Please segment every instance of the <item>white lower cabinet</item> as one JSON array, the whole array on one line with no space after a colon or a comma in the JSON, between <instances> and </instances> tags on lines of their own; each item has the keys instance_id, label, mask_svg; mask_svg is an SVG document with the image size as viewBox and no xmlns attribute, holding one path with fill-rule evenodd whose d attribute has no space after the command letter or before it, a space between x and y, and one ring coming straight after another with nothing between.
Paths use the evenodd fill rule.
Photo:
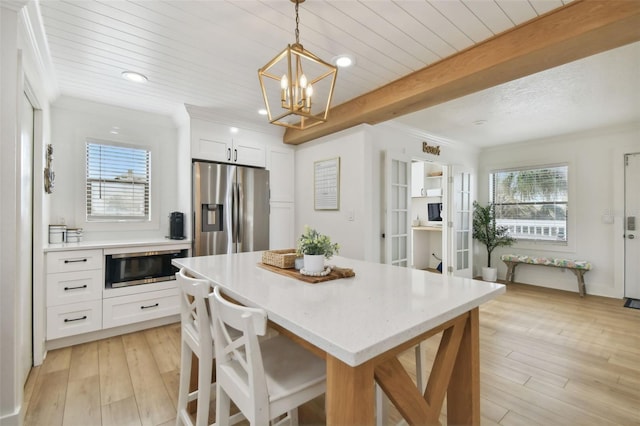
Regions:
<instances>
[{"instance_id":1,"label":"white lower cabinet","mask_svg":"<svg viewBox=\"0 0 640 426\"><path fill-rule=\"evenodd\" d=\"M100 330L102 327L102 300L93 300L82 302L50 307L47 308L47 340L49 340Z\"/></svg>"},{"instance_id":2,"label":"white lower cabinet","mask_svg":"<svg viewBox=\"0 0 640 426\"><path fill-rule=\"evenodd\" d=\"M47 314L46 338L49 340L99 330L102 326L102 303L103 267L102 250L73 250L47 253L46 261L47 265L46 286Z\"/></svg>"},{"instance_id":3,"label":"white lower cabinet","mask_svg":"<svg viewBox=\"0 0 640 426\"><path fill-rule=\"evenodd\" d=\"M180 306L179 292L175 280L105 290L105 271L104 265L105 249L89 249L51 251L46 253L46 340L52 340L141 322L179 314ZM123 252L128 252L162 250L164 246L122 247ZM119 249L108 248L108 254L119 253Z\"/></svg>"},{"instance_id":4,"label":"white lower cabinet","mask_svg":"<svg viewBox=\"0 0 640 426\"><path fill-rule=\"evenodd\" d=\"M103 328L109 328L163 317L179 313L179 292L177 288L154 291L110 298L103 299L103 318L102 322Z\"/></svg>"}]
</instances>

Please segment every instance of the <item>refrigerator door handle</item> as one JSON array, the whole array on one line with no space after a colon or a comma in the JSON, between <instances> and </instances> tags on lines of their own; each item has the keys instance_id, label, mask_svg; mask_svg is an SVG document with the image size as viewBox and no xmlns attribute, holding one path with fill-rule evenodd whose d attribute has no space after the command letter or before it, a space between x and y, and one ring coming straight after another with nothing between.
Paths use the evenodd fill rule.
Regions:
<instances>
[{"instance_id":1,"label":"refrigerator door handle","mask_svg":"<svg viewBox=\"0 0 640 426\"><path fill-rule=\"evenodd\" d=\"M244 252L242 247L244 228L243 230L244 214L244 192L242 183L236 183L237 193L238 210L237 223L237 240L238 252Z\"/></svg>"},{"instance_id":2,"label":"refrigerator door handle","mask_svg":"<svg viewBox=\"0 0 640 426\"><path fill-rule=\"evenodd\" d=\"M237 252L235 245L237 241L237 225L238 227L237 220L238 215L237 213L238 205L238 201L236 195L236 183L233 183L231 187L231 192L230 196L231 200L231 241L233 245L233 252Z\"/></svg>"}]
</instances>

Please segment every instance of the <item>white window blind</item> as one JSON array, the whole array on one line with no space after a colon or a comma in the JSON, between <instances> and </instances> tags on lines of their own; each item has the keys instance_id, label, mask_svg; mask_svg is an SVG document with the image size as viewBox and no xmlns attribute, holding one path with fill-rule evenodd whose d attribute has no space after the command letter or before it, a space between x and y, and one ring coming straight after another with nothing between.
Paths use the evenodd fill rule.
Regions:
<instances>
[{"instance_id":1,"label":"white window blind","mask_svg":"<svg viewBox=\"0 0 640 426\"><path fill-rule=\"evenodd\" d=\"M150 192L150 151L145 149L94 141L88 141L86 145L86 213L87 221L132 221L149 220Z\"/></svg>"},{"instance_id":2,"label":"white window blind","mask_svg":"<svg viewBox=\"0 0 640 426\"><path fill-rule=\"evenodd\" d=\"M510 235L518 239L567 242L568 175L568 165L555 165L553 166L512 169L495 171L490 174L490 187L491 201L495 206L497 224L508 227Z\"/></svg>"}]
</instances>

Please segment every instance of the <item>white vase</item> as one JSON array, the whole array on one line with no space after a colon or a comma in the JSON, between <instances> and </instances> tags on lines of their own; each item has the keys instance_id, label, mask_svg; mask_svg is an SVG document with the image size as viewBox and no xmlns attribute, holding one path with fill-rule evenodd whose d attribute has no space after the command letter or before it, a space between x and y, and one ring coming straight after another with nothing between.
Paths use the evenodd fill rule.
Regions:
<instances>
[{"instance_id":1,"label":"white vase","mask_svg":"<svg viewBox=\"0 0 640 426\"><path fill-rule=\"evenodd\" d=\"M304 254L304 269L306 272L313 273L320 272L324 271L324 259L325 259L324 255L310 255Z\"/></svg>"},{"instance_id":2,"label":"white vase","mask_svg":"<svg viewBox=\"0 0 640 426\"><path fill-rule=\"evenodd\" d=\"M491 267L483 267L482 270L482 279L485 281L492 282L496 282L497 280L497 268Z\"/></svg>"}]
</instances>

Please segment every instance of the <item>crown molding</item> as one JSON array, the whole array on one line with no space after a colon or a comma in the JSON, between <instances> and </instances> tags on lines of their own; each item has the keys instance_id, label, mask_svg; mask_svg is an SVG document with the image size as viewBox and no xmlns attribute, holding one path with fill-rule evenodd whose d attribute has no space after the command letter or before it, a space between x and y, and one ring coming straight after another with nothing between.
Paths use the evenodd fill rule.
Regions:
<instances>
[{"instance_id":1,"label":"crown molding","mask_svg":"<svg viewBox=\"0 0 640 426\"><path fill-rule=\"evenodd\" d=\"M40 75L48 102L53 102L60 94L60 90L57 81L55 70L52 63L51 56L43 24L38 1L31 1L21 11L21 17L24 24L23 28L26 40L35 60L36 71Z\"/></svg>"},{"instance_id":2,"label":"crown molding","mask_svg":"<svg viewBox=\"0 0 640 426\"><path fill-rule=\"evenodd\" d=\"M19 12L28 2L28 0L3 0L0 4L1 7L4 8L11 10L15 12Z\"/></svg>"}]
</instances>

